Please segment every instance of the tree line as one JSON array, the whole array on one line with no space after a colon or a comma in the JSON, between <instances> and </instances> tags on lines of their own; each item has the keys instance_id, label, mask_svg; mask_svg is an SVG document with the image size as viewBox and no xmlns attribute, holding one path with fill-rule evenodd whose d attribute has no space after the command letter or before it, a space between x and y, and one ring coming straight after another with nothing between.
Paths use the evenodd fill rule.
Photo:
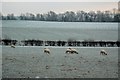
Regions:
<instances>
[{"instance_id":1,"label":"tree line","mask_svg":"<svg viewBox=\"0 0 120 80\"><path fill-rule=\"evenodd\" d=\"M93 11L87 12L83 11L79 11L75 12L71 11L67 11L63 13L58 13L58 14L53 11L49 11L48 13L42 14L38 13L38 14L27 13L23 14L25 13L20 14L22 15L16 16L12 13L13 14L7 14L7 16L5 16L1 14L0 15L0 19L3 20L27 20L42 21L51 21L66 22L120 22L120 14L118 13L113 12L113 13L110 11L103 11L105 12L99 11L95 11L97 12Z\"/></svg>"}]
</instances>

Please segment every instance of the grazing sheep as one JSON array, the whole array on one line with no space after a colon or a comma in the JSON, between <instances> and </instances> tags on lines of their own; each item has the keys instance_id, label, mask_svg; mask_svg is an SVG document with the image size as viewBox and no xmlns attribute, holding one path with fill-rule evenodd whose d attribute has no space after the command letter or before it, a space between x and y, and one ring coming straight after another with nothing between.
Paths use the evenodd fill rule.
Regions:
<instances>
[{"instance_id":1,"label":"grazing sheep","mask_svg":"<svg viewBox=\"0 0 120 80\"><path fill-rule=\"evenodd\" d=\"M71 53L75 53L78 54L77 50L72 48L71 51Z\"/></svg>"},{"instance_id":2,"label":"grazing sheep","mask_svg":"<svg viewBox=\"0 0 120 80\"><path fill-rule=\"evenodd\" d=\"M75 53L78 54L77 50L72 48L68 48L66 51L66 53L71 53L71 54Z\"/></svg>"},{"instance_id":3,"label":"grazing sheep","mask_svg":"<svg viewBox=\"0 0 120 80\"><path fill-rule=\"evenodd\" d=\"M100 56L102 54L103 55L107 55L107 52L105 50L101 50L100 52Z\"/></svg>"},{"instance_id":4,"label":"grazing sheep","mask_svg":"<svg viewBox=\"0 0 120 80\"><path fill-rule=\"evenodd\" d=\"M66 53L71 53L71 48L68 48L66 51Z\"/></svg>"},{"instance_id":5,"label":"grazing sheep","mask_svg":"<svg viewBox=\"0 0 120 80\"><path fill-rule=\"evenodd\" d=\"M50 54L50 49L46 48L44 48L44 53Z\"/></svg>"},{"instance_id":6,"label":"grazing sheep","mask_svg":"<svg viewBox=\"0 0 120 80\"><path fill-rule=\"evenodd\" d=\"M15 44L14 46L12 43L11 48L15 48Z\"/></svg>"}]
</instances>

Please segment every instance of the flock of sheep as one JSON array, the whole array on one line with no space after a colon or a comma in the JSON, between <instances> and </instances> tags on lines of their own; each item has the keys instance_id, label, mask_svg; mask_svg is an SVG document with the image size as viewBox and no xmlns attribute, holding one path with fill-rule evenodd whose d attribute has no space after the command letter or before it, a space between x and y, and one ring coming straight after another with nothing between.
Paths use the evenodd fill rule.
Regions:
<instances>
[{"instance_id":1,"label":"flock of sheep","mask_svg":"<svg viewBox=\"0 0 120 80\"><path fill-rule=\"evenodd\" d=\"M77 50L72 48L68 48L65 53L69 53L74 54L74 53L78 54L78 51ZM50 49L48 48L44 48L44 53L50 54Z\"/></svg>"},{"instance_id":2,"label":"flock of sheep","mask_svg":"<svg viewBox=\"0 0 120 80\"><path fill-rule=\"evenodd\" d=\"M74 53L78 54L78 51L76 49L72 48L68 48L68 50L67 48L65 53L74 54ZM50 54L50 49L48 48L44 48L44 53ZM107 52L105 50L101 50L100 53L100 55L107 55Z\"/></svg>"},{"instance_id":3,"label":"flock of sheep","mask_svg":"<svg viewBox=\"0 0 120 80\"><path fill-rule=\"evenodd\" d=\"M73 53L78 54L78 51L76 49L72 48L68 48L68 50L67 48L65 53L73 54L75 54ZM50 49L48 48L44 48L44 51L42 52L49 54L50 54ZM107 52L105 50L101 50L100 53L100 55L107 55ZM11 45L12 48L15 48L15 45Z\"/></svg>"}]
</instances>

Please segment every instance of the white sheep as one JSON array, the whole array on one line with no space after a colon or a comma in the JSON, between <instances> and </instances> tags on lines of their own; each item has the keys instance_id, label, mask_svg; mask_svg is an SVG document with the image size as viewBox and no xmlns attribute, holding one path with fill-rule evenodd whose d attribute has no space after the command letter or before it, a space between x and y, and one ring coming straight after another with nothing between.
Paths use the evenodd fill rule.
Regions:
<instances>
[{"instance_id":1,"label":"white sheep","mask_svg":"<svg viewBox=\"0 0 120 80\"><path fill-rule=\"evenodd\" d=\"M78 54L77 50L72 48L68 48L66 51L66 53L73 53L71 54L75 53Z\"/></svg>"},{"instance_id":2,"label":"white sheep","mask_svg":"<svg viewBox=\"0 0 120 80\"><path fill-rule=\"evenodd\" d=\"M101 50L100 52L100 56L102 54L103 55L107 55L107 52L105 50Z\"/></svg>"},{"instance_id":3,"label":"white sheep","mask_svg":"<svg viewBox=\"0 0 120 80\"><path fill-rule=\"evenodd\" d=\"M75 53L78 54L77 50L72 48L71 49L71 53Z\"/></svg>"},{"instance_id":4,"label":"white sheep","mask_svg":"<svg viewBox=\"0 0 120 80\"><path fill-rule=\"evenodd\" d=\"M50 54L50 49L46 48L44 48L44 53Z\"/></svg>"},{"instance_id":5,"label":"white sheep","mask_svg":"<svg viewBox=\"0 0 120 80\"><path fill-rule=\"evenodd\" d=\"M11 48L15 48L15 44L14 46L12 43Z\"/></svg>"},{"instance_id":6,"label":"white sheep","mask_svg":"<svg viewBox=\"0 0 120 80\"><path fill-rule=\"evenodd\" d=\"M68 48L66 51L66 53L71 53L71 48Z\"/></svg>"}]
</instances>

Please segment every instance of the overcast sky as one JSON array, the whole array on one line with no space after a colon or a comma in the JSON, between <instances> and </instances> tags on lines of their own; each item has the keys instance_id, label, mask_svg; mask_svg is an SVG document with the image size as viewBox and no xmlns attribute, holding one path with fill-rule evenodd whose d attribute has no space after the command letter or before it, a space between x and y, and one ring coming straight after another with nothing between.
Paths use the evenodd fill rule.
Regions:
<instances>
[{"instance_id":1,"label":"overcast sky","mask_svg":"<svg viewBox=\"0 0 120 80\"><path fill-rule=\"evenodd\" d=\"M0 0L0 1L5 2L118 2L120 0Z\"/></svg>"},{"instance_id":2,"label":"overcast sky","mask_svg":"<svg viewBox=\"0 0 120 80\"><path fill-rule=\"evenodd\" d=\"M22 13L27 13L27 12L35 14L38 13L47 13L49 11L55 11L57 13L61 13L67 11L75 11L75 12L80 10L89 11L93 11L102 10L100 11L108 10L112 10L114 8L118 8L117 2L6 2L5 1L5 0L4 0L4 2L3 1L2 4L2 13L5 15L10 13L14 13L16 15L20 15ZM9 1L10 0L6 0L6 1Z\"/></svg>"}]
</instances>

